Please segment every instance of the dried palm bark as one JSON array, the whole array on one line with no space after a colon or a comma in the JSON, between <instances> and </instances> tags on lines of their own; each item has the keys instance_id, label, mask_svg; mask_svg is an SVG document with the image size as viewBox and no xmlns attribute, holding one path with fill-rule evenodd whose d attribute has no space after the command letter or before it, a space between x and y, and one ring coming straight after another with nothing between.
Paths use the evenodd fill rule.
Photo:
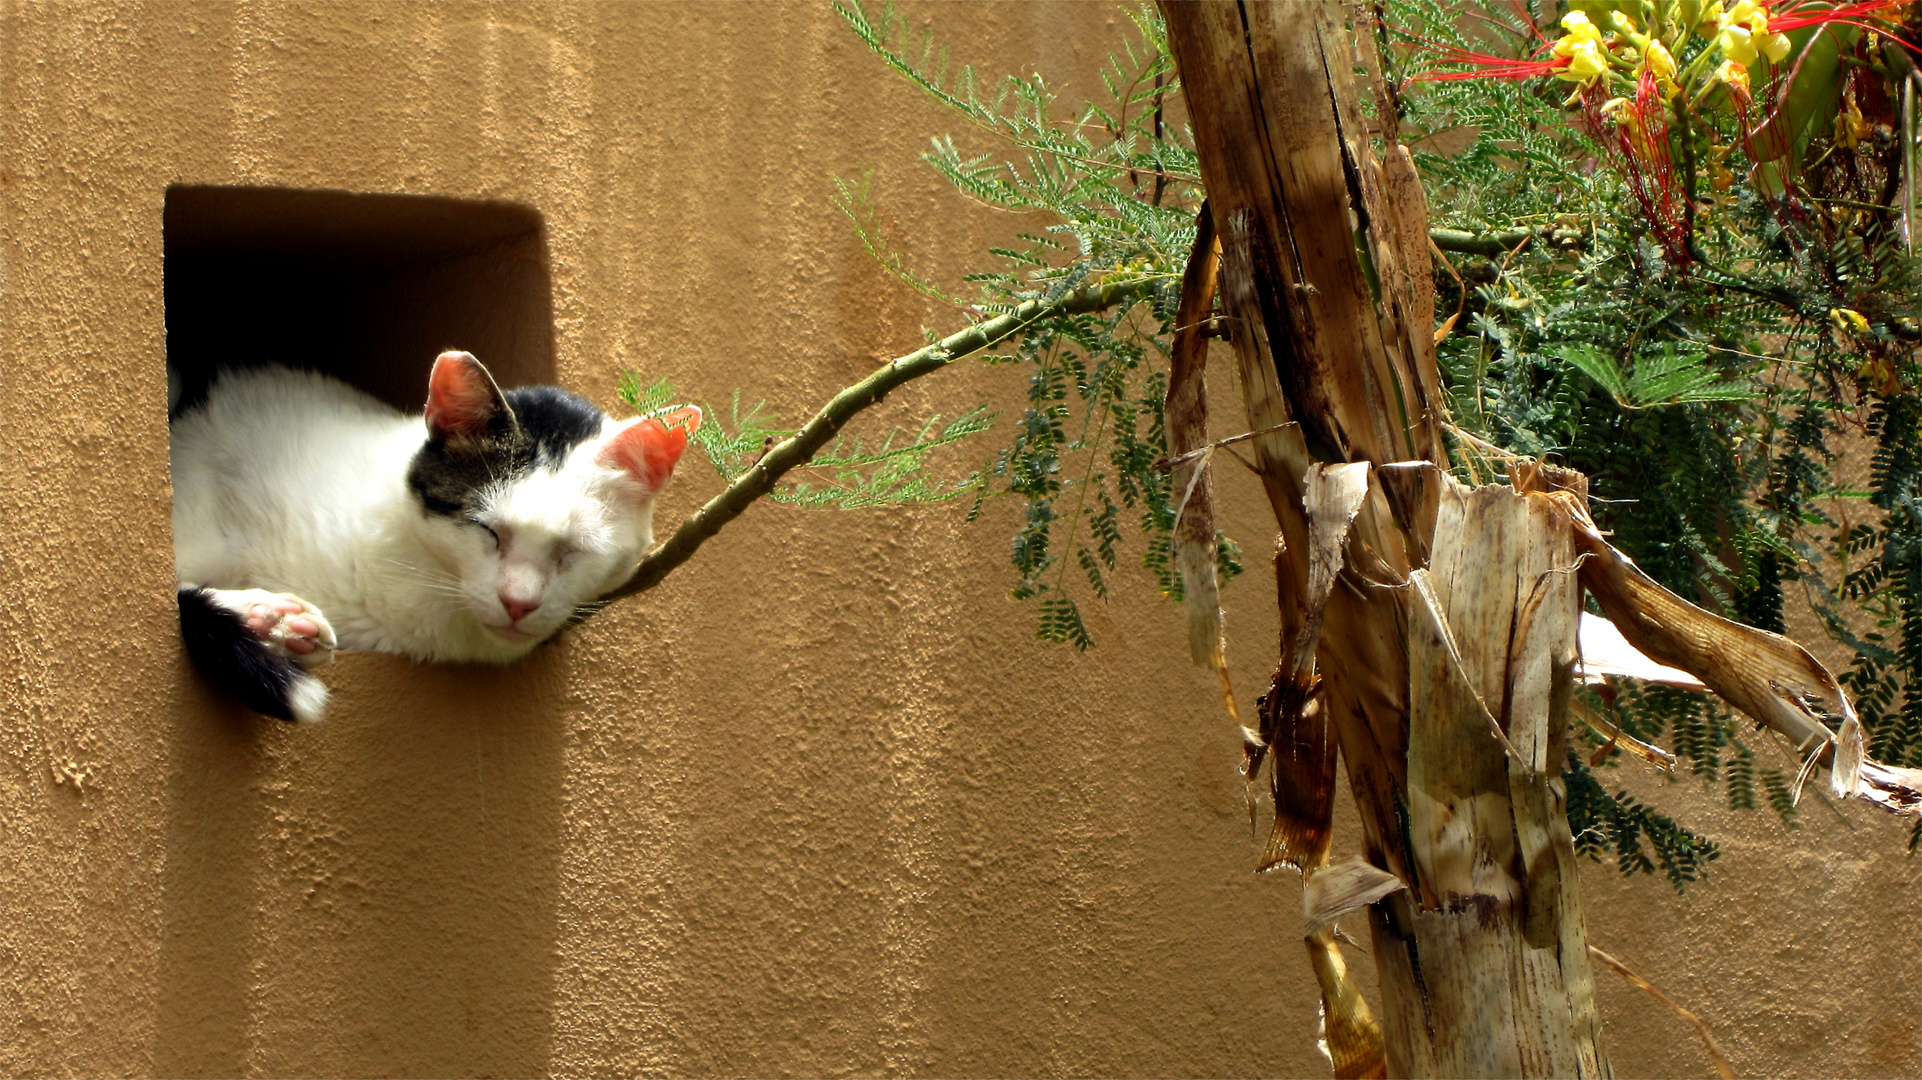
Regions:
<instances>
[{"instance_id":1,"label":"dried palm bark","mask_svg":"<svg viewBox=\"0 0 1922 1080\"><path fill-rule=\"evenodd\" d=\"M1410 575L1429 567L1445 486L1430 301L1414 285L1427 277L1426 248L1403 230L1427 225L1411 163L1391 144L1395 168L1386 174L1372 156L1352 77L1357 56L1338 3L1164 3L1221 247L1222 302L1233 340L1258 466L1278 523L1281 655L1251 758L1272 762L1278 824L1263 859L1302 867L1313 889L1326 867L1337 750L1358 803L1368 864L1415 889L1391 892L1370 909L1383 988L1386 1047L1336 1054L1342 1075L1448 1072L1455 1063L1514 1062L1518 1071L1601 1071L1591 1000L1528 963L1525 930L1552 931L1544 945L1587 963L1577 899L1546 825L1509 826L1507 839L1466 838L1472 852L1504 852L1503 888L1482 894L1474 876L1425 883L1418 864L1449 868L1461 861L1442 849L1465 839L1443 831L1417 845L1404 836L1411 805L1410 770L1418 764L1439 801L1466 784L1511 807L1553 807L1547 766L1532 770L1519 793L1505 774L1507 757L1478 707L1470 752L1410 759L1411 639L1416 634ZM1326 933L1309 937L1332 1035L1356 1001ZM1455 650L1469 671L1508 664L1507 640L1476 637ZM1555 903L1528 922L1529 874L1552 871ZM1554 763L1546 713L1520 750ZM1532 1033L1553 1026L1552 1046L1495 1045L1517 1028ZM1501 1029L1488 1023L1492 1001L1522 1009ZM1330 469L1345 482L1346 498L1329 498ZM1455 715L1435 729L1454 739ZM1500 592L1495 582L1462 595ZM1563 653L1574 653L1573 623ZM1489 967L1496 953L1514 962Z\"/></svg>"},{"instance_id":2,"label":"dried palm bark","mask_svg":"<svg viewBox=\"0 0 1922 1080\"><path fill-rule=\"evenodd\" d=\"M1408 1075L1596 1076L1606 1072L1577 886L1577 868L1559 775L1574 679L1581 603L1566 507L1550 496L1493 485L1470 491L1445 477L1431 565L1414 573L1432 581L1433 609L1411 620L1407 840L1415 872L1406 910L1385 913L1405 947L1382 952L1384 979L1391 965L1411 964L1401 975L1421 987L1420 1011L1403 995L1384 1003Z\"/></svg>"},{"instance_id":3,"label":"dried palm bark","mask_svg":"<svg viewBox=\"0 0 1922 1080\"><path fill-rule=\"evenodd\" d=\"M1170 376L1164 404L1167 437L1173 461L1172 490L1179 493L1173 532L1174 551L1183 586L1193 663L1225 674L1223 632L1216 564L1216 544L1204 374L1207 352L1207 331L1216 289L1218 259L1215 232L1209 209L1205 201L1197 216L1197 234L1183 278L1171 348Z\"/></svg>"}]
</instances>

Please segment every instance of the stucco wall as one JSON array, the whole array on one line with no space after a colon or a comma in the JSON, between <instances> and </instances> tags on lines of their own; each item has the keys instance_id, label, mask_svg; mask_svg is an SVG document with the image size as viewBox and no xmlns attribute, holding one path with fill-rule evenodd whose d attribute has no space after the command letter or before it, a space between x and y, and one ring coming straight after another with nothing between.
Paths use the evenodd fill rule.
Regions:
<instances>
[{"instance_id":1,"label":"stucco wall","mask_svg":"<svg viewBox=\"0 0 1922 1080\"><path fill-rule=\"evenodd\" d=\"M174 640L165 425L162 209L169 184L243 184L510 199L544 214L557 378L608 406L620 368L671 376L689 397L724 404L736 388L792 418L874 364L955 321L878 273L829 201L830 175L873 175L885 225L909 256L947 282L1020 223L960 202L914 159L930 134L965 131L879 66L825 7L793 5L54 5L0 4L0 968L0 1069L11 1074L1326 1074L1313 1045L1315 1003L1297 933L1298 883L1253 875L1231 732L1207 678L1185 665L1182 627L1137 573L1092 624L1102 646L1086 657L1032 641L1028 611L1006 600L1006 507L969 526L955 506L841 515L757 507L654 593L625 602L513 670L424 666L353 654L325 673L337 705L324 726L299 730L250 717L201 688ZM1748 1073L1922 1070L1912 981L1886 987L1918 969L1912 903L1919 875L1889 823L1814 807L1799 835L1758 814L1707 822L1734 840L1712 886L1676 899L1662 882L1589 874L1593 938L1708 1017ZM967 60L998 70L1040 70L1078 94L1126 21L1107 4L913 7ZM1227 528L1248 543L1251 573L1230 588L1236 682L1251 700L1272 661L1272 591L1259 493L1224 469ZM1704 1074L1693 1038L1657 1005L1604 981L1610 1048L1623 1075ZM862 423L868 430L1019 393L995 372L967 366L909 388ZM718 479L692 462L665 500L665 525L718 489Z\"/></svg>"}]
</instances>

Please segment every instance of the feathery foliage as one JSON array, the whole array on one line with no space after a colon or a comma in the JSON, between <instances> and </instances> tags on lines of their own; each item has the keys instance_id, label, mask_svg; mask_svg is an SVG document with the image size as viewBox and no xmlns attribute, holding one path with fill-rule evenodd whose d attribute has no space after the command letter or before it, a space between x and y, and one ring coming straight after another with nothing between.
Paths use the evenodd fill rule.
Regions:
<instances>
[{"instance_id":1,"label":"feathery foliage","mask_svg":"<svg viewBox=\"0 0 1922 1080\"><path fill-rule=\"evenodd\" d=\"M892 6L874 14L858 3L835 5L852 30L888 65L941 104L990 150L978 150L944 134L923 158L966 198L1032 218L1018 245L989 250L1000 266L966 277L978 294L966 309L983 315L1108 279L1154 281L1149 301L1119 310L1042 320L1024 332L1011 350L986 358L1027 372L1027 404L981 478L977 498L1012 497L1025 505L1008 553L1018 576L1010 595L1036 604L1039 637L1085 649L1095 644L1081 610L1088 600L1106 601L1130 524L1143 537L1141 560L1167 597L1181 599L1180 578L1169 557L1177 497L1159 463L1168 455L1162 412L1170 323L1201 197L1194 148L1164 123L1165 104L1178 89L1159 16L1146 7L1130 12L1133 31L1101 72L1107 98L1067 114L1040 75L986 81L968 66L954 72L929 35L914 41ZM905 265L874 232L863 185L837 180L838 204L881 264L911 288L957 306L963 305ZM1226 536L1218 538L1218 568L1224 580L1239 572L1238 547Z\"/></svg>"},{"instance_id":2,"label":"feathery foliage","mask_svg":"<svg viewBox=\"0 0 1922 1080\"><path fill-rule=\"evenodd\" d=\"M839 437L805 466L806 478L780 485L767 496L771 501L810 508L860 509L892 504L951 500L981 487L980 474L945 480L931 474L927 463L932 452L990 428L992 416L983 405L951 419L932 416L913 431L891 429L877 445L860 438ZM705 419L692 438L724 482L732 483L756 463L762 453L793 430L778 425L778 417L757 404L743 411L737 390L724 419L712 405L704 406ZM631 372L622 375L618 389L620 397L643 416L665 409L678 402L672 386L665 378L644 384Z\"/></svg>"},{"instance_id":3,"label":"feathery foliage","mask_svg":"<svg viewBox=\"0 0 1922 1080\"><path fill-rule=\"evenodd\" d=\"M1623 875L1654 872L1659 867L1679 892L1702 875L1707 864L1720 856L1719 846L1677 825L1671 818L1620 792L1608 793L1577 753L1569 753L1564 774L1572 833L1577 852L1598 859L1612 852Z\"/></svg>"}]
</instances>

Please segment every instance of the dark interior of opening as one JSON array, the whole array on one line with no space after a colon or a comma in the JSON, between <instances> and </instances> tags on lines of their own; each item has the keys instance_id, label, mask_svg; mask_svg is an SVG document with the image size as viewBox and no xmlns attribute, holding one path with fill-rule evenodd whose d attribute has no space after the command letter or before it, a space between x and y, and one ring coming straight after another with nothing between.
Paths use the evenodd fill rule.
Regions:
<instances>
[{"instance_id":1,"label":"dark interior of opening","mask_svg":"<svg viewBox=\"0 0 1922 1080\"><path fill-rule=\"evenodd\" d=\"M552 299L540 214L528 207L510 202L279 188L176 186L167 191L164 214L164 270L168 365L188 403L203 391L211 375L223 368L274 362L330 373L406 411L421 408L433 358L447 348L465 349L480 357L503 386L553 381Z\"/></svg>"}]
</instances>

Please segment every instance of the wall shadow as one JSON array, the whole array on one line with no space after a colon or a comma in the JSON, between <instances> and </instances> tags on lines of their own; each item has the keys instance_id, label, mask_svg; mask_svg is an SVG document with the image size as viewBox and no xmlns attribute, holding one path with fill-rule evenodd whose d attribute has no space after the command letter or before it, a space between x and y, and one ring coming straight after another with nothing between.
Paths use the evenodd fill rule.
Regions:
<instances>
[{"instance_id":1,"label":"wall shadow","mask_svg":"<svg viewBox=\"0 0 1922 1080\"><path fill-rule=\"evenodd\" d=\"M316 1075L543 1075L551 1061L562 790L566 741L566 645L555 645L512 667L420 664L377 654L347 654L323 674L334 691L333 711L321 726L296 727L252 716L194 681L173 736L155 1072L169 1076Z\"/></svg>"},{"instance_id":2,"label":"wall shadow","mask_svg":"<svg viewBox=\"0 0 1922 1080\"><path fill-rule=\"evenodd\" d=\"M286 926L277 940L312 942L315 953L332 955L339 993L332 995L326 1024L277 1019L263 1024L290 1053L256 1063L270 1073L328 1072L411 1076L542 1075L551 1058L563 776L568 712L564 707L566 646L557 644L511 667L422 664L362 653L345 660L330 682L340 692L323 768L328 795L315 803L308 851L290 854L281 880L301 890L300 903L324 927ZM300 987L276 995L299 1007Z\"/></svg>"},{"instance_id":3,"label":"wall shadow","mask_svg":"<svg viewBox=\"0 0 1922 1080\"><path fill-rule=\"evenodd\" d=\"M162 936L159 965L154 1074L177 1077L239 1076L246 1074L254 873L261 854L262 820L257 788L262 752L256 735L260 718L201 683L182 656L177 675L182 707L176 710L167 783L166 859L162 873Z\"/></svg>"},{"instance_id":4,"label":"wall shadow","mask_svg":"<svg viewBox=\"0 0 1922 1080\"><path fill-rule=\"evenodd\" d=\"M183 660L180 721L172 735L155 1071L162 1075L538 1075L551 1061L562 784L567 721L564 643L508 668L421 664L377 654L345 654L321 674L335 696L326 722L301 728L258 718L205 688ZM551 286L539 213L514 203L265 188L172 187L165 202L168 363L191 393L219 368L277 362L329 372L406 411L419 410L433 356L451 346L476 352L504 386L553 380Z\"/></svg>"}]
</instances>

